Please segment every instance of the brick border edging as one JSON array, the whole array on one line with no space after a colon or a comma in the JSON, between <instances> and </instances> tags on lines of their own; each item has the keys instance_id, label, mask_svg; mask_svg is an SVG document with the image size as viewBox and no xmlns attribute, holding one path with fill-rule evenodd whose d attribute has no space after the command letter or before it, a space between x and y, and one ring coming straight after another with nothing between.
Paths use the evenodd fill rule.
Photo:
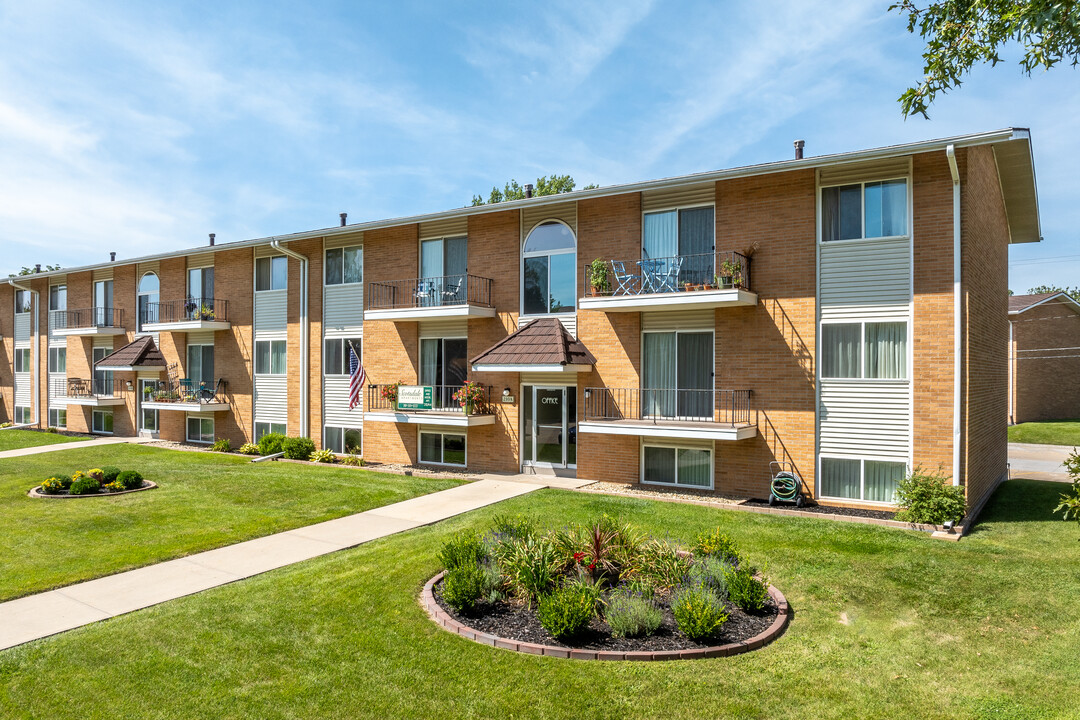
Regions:
<instances>
[{"instance_id":1,"label":"brick border edging","mask_svg":"<svg viewBox=\"0 0 1080 720\"><path fill-rule=\"evenodd\" d=\"M41 486L33 487L27 494L29 497L37 499L59 500L64 499L78 499L104 497L111 497L154 489L158 487L157 484L151 481L144 481L145 485L139 488L117 492L101 493L92 493L80 495L72 495L68 494L62 495L47 494L39 492Z\"/></svg>"},{"instance_id":2,"label":"brick border edging","mask_svg":"<svg viewBox=\"0 0 1080 720\"><path fill-rule=\"evenodd\" d=\"M420 603L431 619L441 627L464 638L489 646L527 654L581 660L622 661L654 661L709 658L737 655L764 647L784 633L790 621L791 610L785 596L777 589L770 585L768 590L778 608L778 615L767 629L755 636L744 641L717 646L680 650L656 651L594 651L537 644L503 638L486 633L459 623L436 602L433 592L433 586L445 576L444 571L437 574L426 583L420 596Z\"/></svg>"}]
</instances>

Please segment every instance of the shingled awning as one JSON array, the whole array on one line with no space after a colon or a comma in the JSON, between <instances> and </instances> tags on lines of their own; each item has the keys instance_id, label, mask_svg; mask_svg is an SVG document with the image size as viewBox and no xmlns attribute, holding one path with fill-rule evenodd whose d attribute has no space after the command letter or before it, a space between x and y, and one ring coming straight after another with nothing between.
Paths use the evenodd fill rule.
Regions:
<instances>
[{"instance_id":1,"label":"shingled awning","mask_svg":"<svg viewBox=\"0 0 1080 720\"><path fill-rule=\"evenodd\" d=\"M571 336L558 319L546 318L530 322L471 360L473 371L511 372L589 372L596 360L580 341Z\"/></svg>"},{"instance_id":2,"label":"shingled awning","mask_svg":"<svg viewBox=\"0 0 1080 720\"><path fill-rule=\"evenodd\" d=\"M155 344L151 336L142 336L95 363L95 369L119 371L154 370L164 370L167 364L162 354Z\"/></svg>"}]
</instances>

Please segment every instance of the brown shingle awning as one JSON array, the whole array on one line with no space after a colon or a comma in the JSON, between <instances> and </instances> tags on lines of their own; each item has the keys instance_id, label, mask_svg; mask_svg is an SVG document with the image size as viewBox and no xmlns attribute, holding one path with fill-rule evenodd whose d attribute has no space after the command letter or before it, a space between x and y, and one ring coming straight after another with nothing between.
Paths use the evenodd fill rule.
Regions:
<instances>
[{"instance_id":1,"label":"brown shingle awning","mask_svg":"<svg viewBox=\"0 0 1080 720\"><path fill-rule=\"evenodd\" d=\"M531 369L557 371L588 371L596 360L583 344L569 334L558 319L545 318L530 322L472 359L473 371L526 371Z\"/></svg>"},{"instance_id":2,"label":"brown shingle awning","mask_svg":"<svg viewBox=\"0 0 1080 720\"><path fill-rule=\"evenodd\" d=\"M163 369L167 366L163 355L157 348L151 336L142 336L95 363L95 368L120 370L135 369Z\"/></svg>"}]
</instances>

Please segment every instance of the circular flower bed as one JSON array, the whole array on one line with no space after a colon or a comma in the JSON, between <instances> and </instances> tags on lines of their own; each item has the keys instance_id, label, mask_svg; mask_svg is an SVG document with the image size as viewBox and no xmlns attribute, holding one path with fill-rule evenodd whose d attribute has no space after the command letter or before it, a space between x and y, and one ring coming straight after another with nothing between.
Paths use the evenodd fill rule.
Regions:
<instances>
[{"instance_id":1,"label":"circular flower bed","mask_svg":"<svg viewBox=\"0 0 1080 720\"><path fill-rule=\"evenodd\" d=\"M30 490L28 494L32 497L56 498L65 497L86 497L119 494L151 489L157 486L153 483L146 481L138 471L130 470L124 471L115 467L95 468L84 471L77 471L70 475L59 473L46 478L40 485Z\"/></svg>"},{"instance_id":2,"label":"circular flower bed","mask_svg":"<svg viewBox=\"0 0 1080 720\"><path fill-rule=\"evenodd\" d=\"M432 617L444 627L481 642L520 651L564 657L600 659L671 659L735 654L760 647L784 632L789 614L783 595L769 585L738 550L734 541L719 531L700 535L691 549L649 536L604 515L590 524L543 532L526 518L496 517L490 534L461 533L448 540L438 557L447 569L427 584L422 600Z\"/></svg>"}]
</instances>

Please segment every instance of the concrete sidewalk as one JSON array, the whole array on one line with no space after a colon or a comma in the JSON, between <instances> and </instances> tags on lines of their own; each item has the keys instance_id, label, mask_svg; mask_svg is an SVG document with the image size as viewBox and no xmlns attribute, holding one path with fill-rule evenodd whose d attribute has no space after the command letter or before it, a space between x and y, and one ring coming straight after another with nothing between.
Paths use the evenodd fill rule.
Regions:
<instances>
[{"instance_id":1,"label":"concrete sidewalk","mask_svg":"<svg viewBox=\"0 0 1080 720\"><path fill-rule=\"evenodd\" d=\"M140 437L102 437L89 440L51 444L17 449L0 452L0 459L26 456L56 451L78 449L125 443L136 444L157 442L157 439Z\"/></svg>"},{"instance_id":2,"label":"concrete sidewalk","mask_svg":"<svg viewBox=\"0 0 1080 720\"><path fill-rule=\"evenodd\" d=\"M1067 446L1021 443L1009 443L1008 451L1010 468L1010 477L1059 482L1072 482L1063 466L1063 462L1073 451L1072 446Z\"/></svg>"},{"instance_id":3,"label":"concrete sidewalk","mask_svg":"<svg viewBox=\"0 0 1080 720\"><path fill-rule=\"evenodd\" d=\"M486 479L360 513L77 584L42 593L0 603L0 650L50 635L174 599L421 526L547 487L549 478L515 475L497 479Z\"/></svg>"}]
</instances>

